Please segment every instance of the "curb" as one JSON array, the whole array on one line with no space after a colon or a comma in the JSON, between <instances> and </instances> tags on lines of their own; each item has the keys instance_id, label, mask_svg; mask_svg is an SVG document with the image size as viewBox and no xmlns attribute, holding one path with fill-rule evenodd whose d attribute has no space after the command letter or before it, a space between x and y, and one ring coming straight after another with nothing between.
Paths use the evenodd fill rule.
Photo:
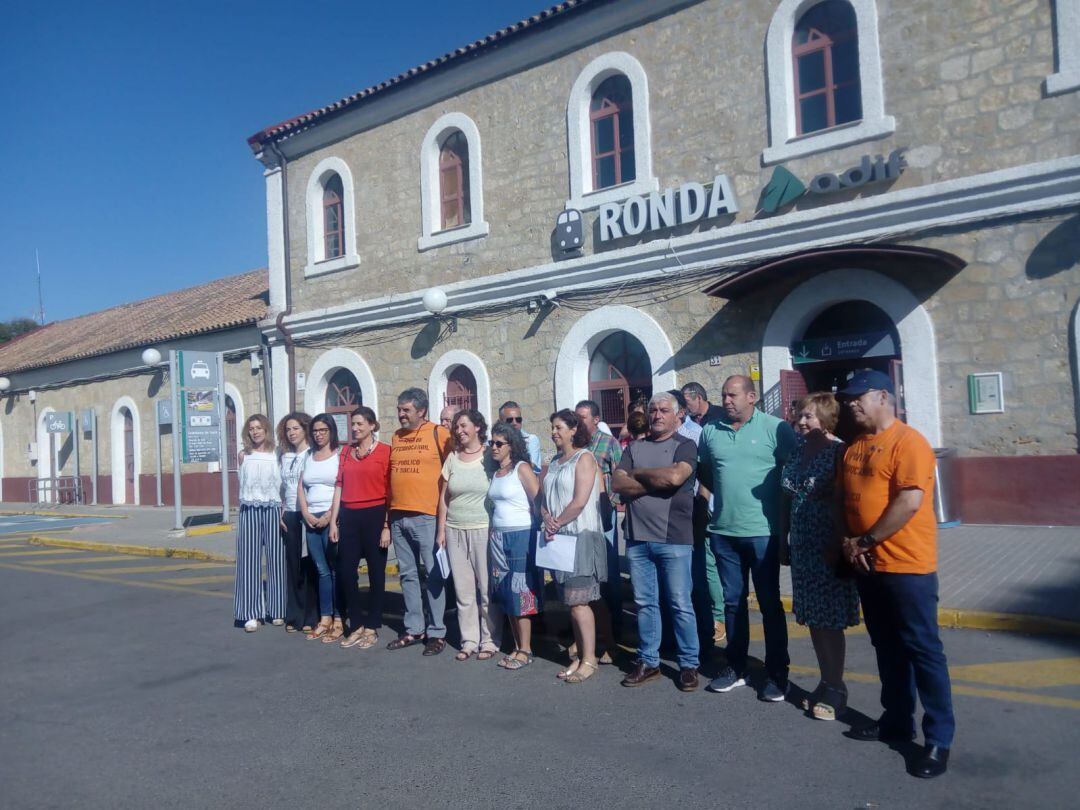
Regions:
<instances>
[{"instance_id":1,"label":"curb","mask_svg":"<svg viewBox=\"0 0 1080 810\"><path fill-rule=\"evenodd\" d=\"M222 524L215 524L193 527L185 529L185 536L190 537L195 537L228 532L232 531L234 527L232 523L224 523Z\"/></svg>"},{"instance_id":2,"label":"curb","mask_svg":"<svg viewBox=\"0 0 1080 810\"><path fill-rule=\"evenodd\" d=\"M118 514L114 515L98 513L74 513L43 511L32 511L0 510L0 516L34 516L60 518L95 518L118 519L129 519L130 515Z\"/></svg>"},{"instance_id":3,"label":"curb","mask_svg":"<svg viewBox=\"0 0 1080 810\"><path fill-rule=\"evenodd\" d=\"M1080 636L1080 622L1063 619L1024 614L1016 614L943 607L938 609L938 619L939 627L947 629L967 629L1018 633L1029 635L1055 635ZM792 614L792 597L783 594L781 601L786 613ZM758 610L756 595L751 595L748 599L749 606L753 609Z\"/></svg>"},{"instance_id":4,"label":"curb","mask_svg":"<svg viewBox=\"0 0 1080 810\"><path fill-rule=\"evenodd\" d=\"M83 550L129 554L138 556L159 557L220 562L234 562L233 558L227 556L199 550L167 547L154 547L90 541L72 540L39 535L32 535L26 539L29 544L41 546L68 548Z\"/></svg>"}]
</instances>

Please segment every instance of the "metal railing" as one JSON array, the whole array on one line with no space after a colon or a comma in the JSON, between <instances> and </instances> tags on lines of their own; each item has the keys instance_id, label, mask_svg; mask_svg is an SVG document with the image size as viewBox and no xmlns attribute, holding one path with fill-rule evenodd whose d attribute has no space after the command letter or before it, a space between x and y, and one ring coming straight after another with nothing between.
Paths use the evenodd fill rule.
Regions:
<instances>
[{"instance_id":1,"label":"metal railing","mask_svg":"<svg viewBox=\"0 0 1080 810\"><path fill-rule=\"evenodd\" d=\"M76 476L57 476L28 482L28 502L43 504L81 504L85 503L83 486L81 478Z\"/></svg>"}]
</instances>

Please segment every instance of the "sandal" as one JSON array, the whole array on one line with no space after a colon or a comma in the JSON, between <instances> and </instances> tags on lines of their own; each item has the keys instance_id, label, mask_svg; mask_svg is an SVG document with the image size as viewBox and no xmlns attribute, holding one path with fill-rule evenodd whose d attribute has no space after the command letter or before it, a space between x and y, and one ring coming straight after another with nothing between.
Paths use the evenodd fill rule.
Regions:
<instances>
[{"instance_id":1,"label":"sandal","mask_svg":"<svg viewBox=\"0 0 1080 810\"><path fill-rule=\"evenodd\" d=\"M560 670L555 676L560 680L564 680L575 673L579 667L574 665L577 664L577 657L570 660L572 665L564 670Z\"/></svg>"},{"instance_id":2,"label":"sandal","mask_svg":"<svg viewBox=\"0 0 1080 810\"><path fill-rule=\"evenodd\" d=\"M340 622L336 622L333 626L331 631L323 636L322 641L323 643L328 644L336 642L344 636L344 627Z\"/></svg>"},{"instance_id":3,"label":"sandal","mask_svg":"<svg viewBox=\"0 0 1080 810\"><path fill-rule=\"evenodd\" d=\"M446 641L442 638L430 638L425 643L425 647L422 654L427 657L435 656L441 654L446 646Z\"/></svg>"},{"instance_id":4,"label":"sandal","mask_svg":"<svg viewBox=\"0 0 1080 810\"><path fill-rule=\"evenodd\" d=\"M825 681L820 681L812 692L806 694L802 699L800 704L803 711L811 711L813 706L820 698L826 686Z\"/></svg>"},{"instance_id":5,"label":"sandal","mask_svg":"<svg viewBox=\"0 0 1080 810\"><path fill-rule=\"evenodd\" d=\"M593 677L597 670L597 665L591 663L586 661L581 661L577 670L565 677L564 682L570 684L576 684L581 683ZM589 667L588 674L582 674L582 667Z\"/></svg>"},{"instance_id":6,"label":"sandal","mask_svg":"<svg viewBox=\"0 0 1080 810\"><path fill-rule=\"evenodd\" d=\"M320 639L332 630L332 622L324 623L321 621L307 634L306 639L309 640Z\"/></svg>"},{"instance_id":7,"label":"sandal","mask_svg":"<svg viewBox=\"0 0 1080 810\"><path fill-rule=\"evenodd\" d=\"M528 666L533 663L534 657L532 653L521 650L514 650L512 654L506 658L505 669L511 671L515 671ZM524 655L524 659L515 656Z\"/></svg>"},{"instance_id":8,"label":"sandal","mask_svg":"<svg viewBox=\"0 0 1080 810\"><path fill-rule=\"evenodd\" d=\"M837 716L846 708L847 692L841 688L826 686L823 691L821 697L813 706L811 712L814 719L829 721L836 720Z\"/></svg>"},{"instance_id":9,"label":"sandal","mask_svg":"<svg viewBox=\"0 0 1080 810\"><path fill-rule=\"evenodd\" d=\"M424 634L414 635L407 633L403 633L387 645L387 650L398 650L418 644L424 643L426 638Z\"/></svg>"},{"instance_id":10,"label":"sandal","mask_svg":"<svg viewBox=\"0 0 1080 810\"><path fill-rule=\"evenodd\" d=\"M355 646L358 649L365 650L373 648L378 643L378 633L373 630L367 630L361 637Z\"/></svg>"},{"instance_id":11,"label":"sandal","mask_svg":"<svg viewBox=\"0 0 1080 810\"><path fill-rule=\"evenodd\" d=\"M285 628L285 633L294 633L298 632L298 628L294 625L288 623Z\"/></svg>"},{"instance_id":12,"label":"sandal","mask_svg":"<svg viewBox=\"0 0 1080 810\"><path fill-rule=\"evenodd\" d=\"M350 634L342 640L340 646L343 648L350 648L358 644L363 637L365 632L365 628L361 627Z\"/></svg>"},{"instance_id":13,"label":"sandal","mask_svg":"<svg viewBox=\"0 0 1080 810\"><path fill-rule=\"evenodd\" d=\"M480 650L476 655L477 661L485 661L490 659L495 656L496 652L489 650Z\"/></svg>"},{"instance_id":14,"label":"sandal","mask_svg":"<svg viewBox=\"0 0 1080 810\"><path fill-rule=\"evenodd\" d=\"M473 652L464 650L460 650L455 656L455 661L461 662L466 661L473 656Z\"/></svg>"}]
</instances>

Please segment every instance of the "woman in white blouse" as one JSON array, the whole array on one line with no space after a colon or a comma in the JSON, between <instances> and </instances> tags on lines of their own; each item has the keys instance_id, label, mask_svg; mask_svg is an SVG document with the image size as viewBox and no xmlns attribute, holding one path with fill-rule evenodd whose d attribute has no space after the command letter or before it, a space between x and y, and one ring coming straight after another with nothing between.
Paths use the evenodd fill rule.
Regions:
<instances>
[{"instance_id":1,"label":"woman in white blouse","mask_svg":"<svg viewBox=\"0 0 1080 810\"><path fill-rule=\"evenodd\" d=\"M307 528L308 549L318 571L318 586L320 613L320 621L314 630L308 634L307 639L321 639L326 643L337 641L344 635L343 623L335 601L336 581L336 544L329 541L331 510L338 473L339 445L336 423L330 415L324 413L311 418L308 434L311 451L304 463L297 492L297 504Z\"/></svg>"},{"instance_id":2,"label":"woman in white blouse","mask_svg":"<svg viewBox=\"0 0 1080 810\"><path fill-rule=\"evenodd\" d=\"M315 592L315 572L310 558L303 558L303 520L297 505L297 494L300 475L309 452L307 433L311 417L304 412L291 412L281 419L277 428L279 459L282 481L282 508L281 528L285 551L286 579L286 632L310 631L317 622L318 610Z\"/></svg>"},{"instance_id":3,"label":"woman in white blouse","mask_svg":"<svg viewBox=\"0 0 1080 810\"><path fill-rule=\"evenodd\" d=\"M254 632L268 616L274 625L283 625L286 601L284 546L280 538L281 501L281 474L275 451L271 424L266 416L257 413L246 420L242 434L244 450L239 471L239 494L240 506L237 535L234 613L237 625L242 624L246 632ZM265 553L268 583L264 592L262 577L262 557Z\"/></svg>"}]
</instances>

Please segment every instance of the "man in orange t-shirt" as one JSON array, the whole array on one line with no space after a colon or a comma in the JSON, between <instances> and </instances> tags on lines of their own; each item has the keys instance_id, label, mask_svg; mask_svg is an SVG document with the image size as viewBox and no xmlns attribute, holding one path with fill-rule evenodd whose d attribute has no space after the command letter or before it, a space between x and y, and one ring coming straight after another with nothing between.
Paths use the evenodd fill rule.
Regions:
<instances>
[{"instance_id":1,"label":"man in orange t-shirt","mask_svg":"<svg viewBox=\"0 0 1080 810\"><path fill-rule=\"evenodd\" d=\"M838 475L846 529L842 547L847 560L859 570L858 587L867 629L876 653L881 683L881 701L884 711L876 723L849 732L859 740L909 740L913 738L916 690L924 708L923 727L925 747L911 774L927 779L945 773L955 728L947 663L937 624L938 584L936 570L936 520L932 505L936 463L932 448L922 435L896 418L894 389L890 378L879 371L858 372L840 393L862 433L847 447Z\"/></svg>"},{"instance_id":2,"label":"man in orange t-shirt","mask_svg":"<svg viewBox=\"0 0 1080 810\"><path fill-rule=\"evenodd\" d=\"M450 433L444 428L428 421L428 398L419 388L408 388L399 395L397 410L401 429L395 432L391 444L390 464L389 523L399 569L399 575L405 606L405 632L389 643L388 649L397 650L423 642L425 656L439 655L445 647L445 582L435 556L436 516L443 483L442 466L450 450ZM426 571L422 593L419 566L421 561ZM425 596L427 603L427 619L425 623Z\"/></svg>"}]
</instances>

